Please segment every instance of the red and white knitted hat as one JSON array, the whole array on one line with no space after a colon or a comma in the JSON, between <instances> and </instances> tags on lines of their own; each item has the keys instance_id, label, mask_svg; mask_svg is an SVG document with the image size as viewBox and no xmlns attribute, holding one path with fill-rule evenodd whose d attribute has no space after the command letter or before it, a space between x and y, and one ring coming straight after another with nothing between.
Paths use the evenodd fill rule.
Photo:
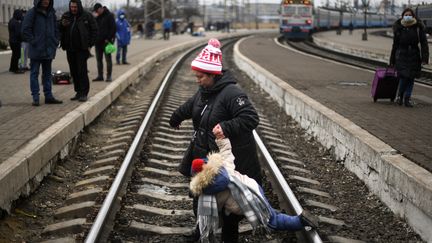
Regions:
<instances>
[{"instance_id":1,"label":"red and white knitted hat","mask_svg":"<svg viewBox=\"0 0 432 243\"><path fill-rule=\"evenodd\" d=\"M206 73L215 74L222 74L222 53L220 49L221 45L217 39L209 39L208 44L192 62L191 64L192 70L194 70Z\"/></svg>"}]
</instances>

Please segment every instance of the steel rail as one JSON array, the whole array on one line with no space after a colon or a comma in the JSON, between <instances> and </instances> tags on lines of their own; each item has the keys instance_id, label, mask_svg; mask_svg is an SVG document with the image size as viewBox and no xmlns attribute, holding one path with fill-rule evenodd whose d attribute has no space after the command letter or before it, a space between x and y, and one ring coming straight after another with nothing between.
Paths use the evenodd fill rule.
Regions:
<instances>
[{"instance_id":1,"label":"steel rail","mask_svg":"<svg viewBox=\"0 0 432 243\"><path fill-rule=\"evenodd\" d=\"M86 238L85 243L92 243L97 242L102 232L102 230L109 216L114 203L123 185L128 171L131 165L133 164L132 161L142 140L149 124L159 102L167 86L169 81L176 70L179 63L181 63L192 51L197 49L197 46L185 52L181 57L180 56L177 60L171 67L164 79L157 93L150 106L142 123L139 128L135 137L127 153L115 178L92 226Z\"/></svg>"},{"instance_id":2,"label":"steel rail","mask_svg":"<svg viewBox=\"0 0 432 243\"><path fill-rule=\"evenodd\" d=\"M177 60L171 67L165 76L163 81L160 86L157 93L150 106L143 121L140 126L134 139L111 186L107 195L86 238L84 243L91 243L98 242L104 227L110 214L115 201L125 181L126 175L132 164L133 157L134 157L147 129L161 98L165 91L169 82L178 68L180 63L184 61L192 52L207 44L203 44L192 48L187 51L180 57ZM236 37L230 37L225 39L229 41L227 43L233 42Z\"/></svg>"},{"instance_id":3,"label":"steel rail","mask_svg":"<svg viewBox=\"0 0 432 243\"><path fill-rule=\"evenodd\" d=\"M253 134L258 147L265 159L267 163L269 168L269 172L274 176L278 185L282 190L282 197L288 201L296 214L296 215L300 215L303 211L303 209L296 197L283 176L275 162L256 131L254 129ZM305 234L309 241L316 243L322 243L321 238L315 230L311 229L312 230L304 230L304 234Z\"/></svg>"}]
</instances>

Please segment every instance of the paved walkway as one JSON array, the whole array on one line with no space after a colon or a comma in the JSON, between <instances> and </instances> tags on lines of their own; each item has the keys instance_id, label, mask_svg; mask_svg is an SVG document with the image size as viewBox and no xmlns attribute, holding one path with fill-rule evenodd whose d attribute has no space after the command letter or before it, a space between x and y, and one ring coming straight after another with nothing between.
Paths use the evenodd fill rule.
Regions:
<instances>
[{"instance_id":1,"label":"paved walkway","mask_svg":"<svg viewBox=\"0 0 432 243\"><path fill-rule=\"evenodd\" d=\"M363 30L354 30L351 36L348 31L343 31L341 35L336 35L335 31L320 32L314 35L314 40L317 44L331 49L349 53L356 54L362 56L368 55L380 60L384 61L388 63L391 51L393 41L392 38L376 35L370 34L377 30L368 30L368 41L362 41ZM432 54L432 43L429 43L429 50ZM432 69L432 65L431 60L429 64L430 65L426 65L427 68Z\"/></svg>"},{"instance_id":2,"label":"paved walkway","mask_svg":"<svg viewBox=\"0 0 432 243\"><path fill-rule=\"evenodd\" d=\"M408 158L432 172L432 88L421 85L415 85L413 99L416 104L414 108L401 107L387 100L380 100L375 104L370 96L370 85L374 75L372 72L324 61L297 53L274 44L273 37L275 36L260 36L245 40L240 46L240 52L253 61L300 91L355 123L394 148ZM352 45L362 46L364 44L361 40L353 41ZM369 46L379 46L380 42L376 44L371 41Z\"/></svg>"},{"instance_id":3,"label":"paved walkway","mask_svg":"<svg viewBox=\"0 0 432 243\"><path fill-rule=\"evenodd\" d=\"M68 100L75 94L73 89L73 85L53 85L53 95L64 102L62 105L45 105L42 90L41 93L41 107L35 107L31 106L32 99L31 99L29 83L29 72L22 74L13 74L8 72L10 56L10 54L0 54L0 99L3 105L0 109L0 164L16 152L29 141L82 103ZM129 48L128 57L128 61L132 65L113 65L113 79L115 79L124 73L134 65L138 64L146 58L167 47L181 43L185 43L203 37L192 37L189 35L171 36L169 41L158 40L156 39L151 40L137 39L133 40ZM58 49L56 58L53 63L53 71L58 70L69 71L64 50ZM89 99L109 85L107 82L91 82L90 89ZM90 58L88 61L90 80L96 77L97 71L95 58ZM206 38L225 35L220 33L208 33ZM113 57L113 63L115 63L115 57Z\"/></svg>"}]
</instances>

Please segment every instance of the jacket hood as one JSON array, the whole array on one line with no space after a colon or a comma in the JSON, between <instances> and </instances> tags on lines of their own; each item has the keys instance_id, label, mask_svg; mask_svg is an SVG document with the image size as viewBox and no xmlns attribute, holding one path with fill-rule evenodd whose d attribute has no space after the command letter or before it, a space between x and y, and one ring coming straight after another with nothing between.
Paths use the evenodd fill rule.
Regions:
<instances>
[{"instance_id":1,"label":"jacket hood","mask_svg":"<svg viewBox=\"0 0 432 243\"><path fill-rule=\"evenodd\" d=\"M218 76L216 76L215 84L212 86L208 88L200 87L201 92L205 95L214 94L212 93L217 93L225 87L230 84L236 84L236 82L234 78L228 70L222 70L222 75Z\"/></svg>"},{"instance_id":2,"label":"jacket hood","mask_svg":"<svg viewBox=\"0 0 432 243\"><path fill-rule=\"evenodd\" d=\"M17 20L23 20L23 14L22 10L18 9L16 9L13 14L13 18Z\"/></svg>"},{"instance_id":3,"label":"jacket hood","mask_svg":"<svg viewBox=\"0 0 432 243\"><path fill-rule=\"evenodd\" d=\"M74 0L75 3L76 1L78 8L78 15L80 15L84 10L82 5L82 1L80 0ZM70 10L70 3L72 2L69 2L69 12Z\"/></svg>"},{"instance_id":4,"label":"jacket hood","mask_svg":"<svg viewBox=\"0 0 432 243\"><path fill-rule=\"evenodd\" d=\"M204 189L212 184L213 184L215 177L219 174L219 170L222 168L223 164L223 157L218 153L212 153L208 155L208 161L207 163L203 165L203 167L202 171L195 175L192 179L190 183L190 189L193 195L198 196L202 194Z\"/></svg>"},{"instance_id":5,"label":"jacket hood","mask_svg":"<svg viewBox=\"0 0 432 243\"><path fill-rule=\"evenodd\" d=\"M117 11L117 17L118 17L123 14L124 15L125 15L125 11L122 9L121 9Z\"/></svg>"},{"instance_id":6,"label":"jacket hood","mask_svg":"<svg viewBox=\"0 0 432 243\"><path fill-rule=\"evenodd\" d=\"M34 0L34 6L35 8L39 8L41 0ZM52 10L53 8L53 4L54 0L50 0L50 2L47 10Z\"/></svg>"},{"instance_id":7,"label":"jacket hood","mask_svg":"<svg viewBox=\"0 0 432 243\"><path fill-rule=\"evenodd\" d=\"M104 16L110 14L110 13L109 9L105 6L102 8L104 9L103 13L99 16L97 17Z\"/></svg>"}]
</instances>

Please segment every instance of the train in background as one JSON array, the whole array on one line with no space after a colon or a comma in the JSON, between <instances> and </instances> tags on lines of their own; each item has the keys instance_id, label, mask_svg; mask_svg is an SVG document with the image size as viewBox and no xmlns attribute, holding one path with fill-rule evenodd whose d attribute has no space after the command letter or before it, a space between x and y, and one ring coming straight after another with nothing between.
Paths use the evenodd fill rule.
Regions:
<instances>
[{"instance_id":1,"label":"train in background","mask_svg":"<svg viewBox=\"0 0 432 243\"><path fill-rule=\"evenodd\" d=\"M348 28L351 24L353 28L360 28L365 26L364 16L363 12L341 12L335 9L318 8L314 8L311 0L283 0L281 4L280 15L280 33L283 34L286 39L308 39L313 31L333 29L338 28L341 24L343 28ZM367 21L366 25L368 28L383 27L387 27L392 25L396 21L397 17L395 16L372 13L367 13Z\"/></svg>"},{"instance_id":2,"label":"train in background","mask_svg":"<svg viewBox=\"0 0 432 243\"><path fill-rule=\"evenodd\" d=\"M426 28L426 32L430 35L432 35L432 4L427 4L429 5L420 5L415 8L416 16L425 24Z\"/></svg>"}]
</instances>

